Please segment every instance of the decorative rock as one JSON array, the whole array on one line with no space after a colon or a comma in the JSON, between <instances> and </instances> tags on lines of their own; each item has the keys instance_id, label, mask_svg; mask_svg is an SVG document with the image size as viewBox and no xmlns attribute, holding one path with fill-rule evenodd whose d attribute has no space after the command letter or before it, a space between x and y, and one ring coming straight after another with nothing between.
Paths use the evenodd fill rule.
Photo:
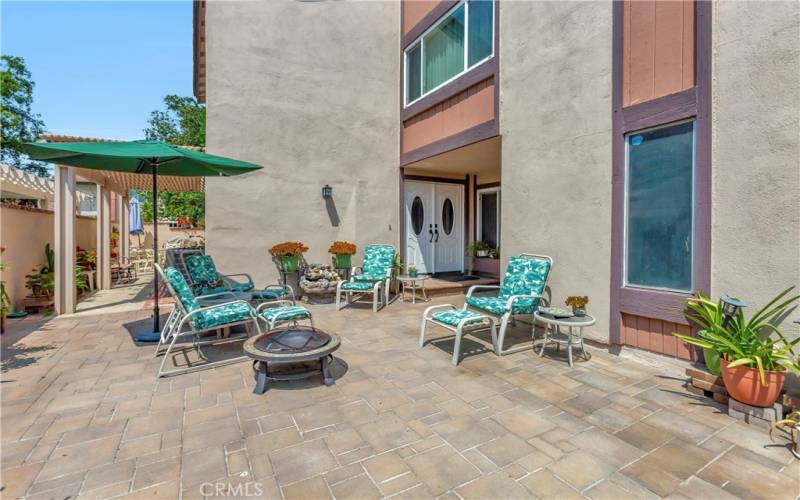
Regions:
<instances>
[{"instance_id":1,"label":"decorative rock","mask_svg":"<svg viewBox=\"0 0 800 500\"><path fill-rule=\"evenodd\" d=\"M340 278L337 272L329 265L312 264L308 266L300 278L299 282L299 286L306 294L313 295L325 295L334 293Z\"/></svg>"}]
</instances>

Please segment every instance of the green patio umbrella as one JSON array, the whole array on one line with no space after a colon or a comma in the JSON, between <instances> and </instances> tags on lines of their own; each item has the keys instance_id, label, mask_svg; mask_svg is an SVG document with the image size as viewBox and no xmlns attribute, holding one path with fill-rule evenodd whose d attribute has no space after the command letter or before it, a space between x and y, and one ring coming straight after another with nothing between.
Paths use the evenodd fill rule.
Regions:
<instances>
[{"instance_id":1,"label":"green patio umbrella","mask_svg":"<svg viewBox=\"0 0 800 500\"><path fill-rule=\"evenodd\" d=\"M174 146L158 141L128 141L126 142L88 142L26 143L22 147L31 159L81 168L152 175L153 217L154 221L158 221L157 186L158 175L203 177L240 175L263 167L254 164ZM154 294L154 330L151 334L139 335L136 340L145 341L157 341L160 335L158 293L158 273L155 273ZM154 260L158 262L158 225L154 223Z\"/></svg>"}]
</instances>

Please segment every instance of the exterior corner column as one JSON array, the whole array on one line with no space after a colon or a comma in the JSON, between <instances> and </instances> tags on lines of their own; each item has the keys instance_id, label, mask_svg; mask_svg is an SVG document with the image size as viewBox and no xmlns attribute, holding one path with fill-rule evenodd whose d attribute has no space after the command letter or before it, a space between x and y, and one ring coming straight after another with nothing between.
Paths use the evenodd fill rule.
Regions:
<instances>
[{"instance_id":1,"label":"exterior corner column","mask_svg":"<svg viewBox=\"0 0 800 500\"><path fill-rule=\"evenodd\" d=\"M125 260L129 259L130 236L129 232L130 228L130 199L127 195L122 198L120 219L120 247L121 255Z\"/></svg>"},{"instance_id":2,"label":"exterior corner column","mask_svg":"<svg viewBox=\"0 0 800 500\"><path fill-rule=\"evenodd\" d=\"M110 191L101 185L97 183L97 238L96 242L97 264L97 287L101 290L111 288L111 279L110 272L111 258L110 235L110 214L111 208Z\"/></svg>"},{"instance_id":3,"label":"exterior corner column","mask_svg":"<svg viewBox=\"0 0 800 500\"><path fill-rule=\"evenodd\" d=\"M75 185L75 170L71 167L56 165L54 169L55 178L54 183L55 194L54 199L54 246L55 258L54 281L54 301L56 314L69 314L75 312L76 300L75 275L74 269L76 261L75 216L77 195Z\"/></svg>"}]
</instances>

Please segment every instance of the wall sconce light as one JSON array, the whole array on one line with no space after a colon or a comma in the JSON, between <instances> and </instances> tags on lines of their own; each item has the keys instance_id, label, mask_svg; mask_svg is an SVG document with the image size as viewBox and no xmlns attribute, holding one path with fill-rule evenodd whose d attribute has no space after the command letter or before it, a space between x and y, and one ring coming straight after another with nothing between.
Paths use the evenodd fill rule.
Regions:
<instances>
[{"instance_id":1,"label":"wall sconce light","mask_svg":"<svg viewBox=\"0 0 800 500\"><path fill-rule=\"evenodd\" d=\"M322 189L322 197L327 199L332 197L332 187L326 184Z\"/></svg>"},{"instance_id":2,"label":"wall sconce light","mask_svg":"<svg viewBox=\"0 0 800 500\"><path fill-rule=\"evenodd\" d=\"M740 309L746 307L746 303L736 298L727 295L723 295L720 299L722 303L722 311L724 318L723 325L726 326L731 319L731 318L735 317Z\"/></svg>"}]
</instances>

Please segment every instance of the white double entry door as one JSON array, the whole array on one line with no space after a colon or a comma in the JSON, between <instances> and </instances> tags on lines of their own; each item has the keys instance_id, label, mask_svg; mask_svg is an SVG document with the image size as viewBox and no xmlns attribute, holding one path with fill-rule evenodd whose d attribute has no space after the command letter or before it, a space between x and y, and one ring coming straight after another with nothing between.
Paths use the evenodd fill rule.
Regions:
<instances>
[{"instance_id":1,"label":"white double entry door","mask_svg":"<svg viewBox=\"0 0 800 500\"><path fill-rule=\"evenodd\" d=\"M457 271L463 271L464 257L464 221L463 206L464 186L459 184L412 181L405 181L406 265L415 267L419 273L437 273Z\"/></svg>"}]
</instances>

